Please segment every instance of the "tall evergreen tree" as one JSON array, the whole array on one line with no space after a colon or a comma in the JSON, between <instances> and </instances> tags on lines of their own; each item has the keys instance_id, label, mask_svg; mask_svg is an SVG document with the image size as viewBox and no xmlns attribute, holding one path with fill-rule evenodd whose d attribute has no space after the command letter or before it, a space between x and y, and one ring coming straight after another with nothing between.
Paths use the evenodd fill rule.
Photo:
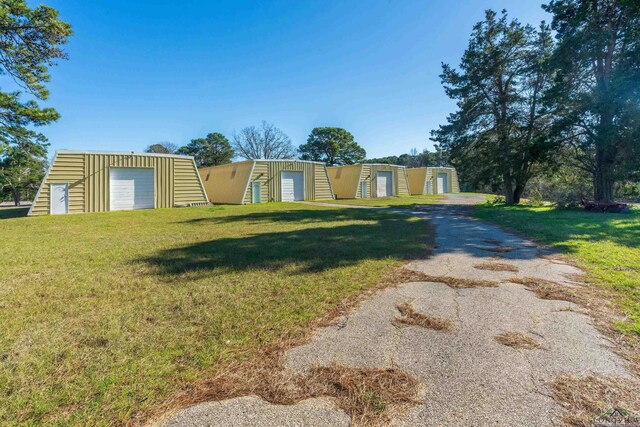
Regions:
<instances>
[{"instance_id":1,"label":"tall evergreen tree","mask_svg":"<svg viewBox=\"0 0 640 427\"><path fill-rule=\"evenodd\" d=\"M44 175L46 163L47 146L44 142L44 137L34 132L23 128L20 134L14 135L12 142L6 149L4 154L0 159L0 191L10 196L16 206L20 206L23 199L27 197L33 197Z\"/></svg>"},{"instance_id":2,"label":"tall evergreen tree","mask_svg":"<svg viewBox=\"0 0 640 427\"><path fill-rule=\"evenodd\" d=\"M640 2L636 0L554 0L543 8L553 14L552 28L556 31L558 45L552 60L556 75L549 100L558 119L554 128L554 135L568 145L574 154L573 164L591 173L594 178L595 198L599 201L612 201L614 196L614 186L618 173L628 167L629 153L638 153L640 121Z\"/></svg>"},{"instance_id":3,"label":"tall evergreen tree","mask_svg":"<svg viewBox=\"0 0 640 427\"><path fill-rule=\"evenodd\" d=\"M447 124L432 132L432 140L439 142L453 164L465 170L465 176L474 184L496 184L503 188L507 204L518 204L526 184L537 172L538 166L548 161L553 145L547 136L551 117L541 102L550 80L545 60L552 54L553 44L549 27L543 23L538 30L528 25L522 25L516 20L509 20L505 10L499 16L495 11L487 10L484 21L476 24L458 70L444 64L441 77L448 97L458 101L458 111L449 115Z\"/></svg>"},{"instance_id":4,"label":"tall evergreen tree","mask_svg":"<svg viewBox=\"0 0 640 427\"><path fill-rule=\"evenodd\" d=\"M223 134L215 132L216 133L210 133L204 138L193 139L189 144L177 150L178 154L194 156L196 165L199 167L213 166L230 163L234 156L234 152L228 140Z\"/></svg>"},{"instance_id":5,"label":"tall evergreen tree","mask_svg":"<svg viewBox=\"0 0 640 427\"><path fill-rule=\"evenodd\" d=\"M301 145L298 149L301 155L301 159L308 160L325 162L329 165L348 165L360 162L364 160L366 156L366 152L354 139L353 135L344 129L333 127L319 127L312 130L309 136L306 144Z\"/></svg>"},{"instance_id":6,"label":"tall evergreen tree","mask_svg":"<svg viewBox=\"0 0 640 427\"><path fill-rule=\"evenodd\" d=\"M56 60L67 58L62 48L71 34L71 25L58 19L58 12L49 6L41 5L31 9L24 0L3 0L0 9L0 75L8 75L15 83L15 90L0 90L0 154L8 149L9 145L17 138L22 142L26 134L22 131L26 126L33 125L38 126L48 124L58 119L59 114L51 107L41 108L36 101L45 101L49 94L46 85L50 78L48 68L54 65ZM40 137L33 139L33 143L40 143L44 140ZM23 93L29 95L28 99L23 99Z\"/></svg>"}]
</instances>

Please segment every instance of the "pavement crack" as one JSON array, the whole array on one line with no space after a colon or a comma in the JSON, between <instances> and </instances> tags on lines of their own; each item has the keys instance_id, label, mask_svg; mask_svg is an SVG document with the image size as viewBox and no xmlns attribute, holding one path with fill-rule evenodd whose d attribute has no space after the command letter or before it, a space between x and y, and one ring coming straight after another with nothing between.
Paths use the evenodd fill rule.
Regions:
<instances>
[{"instance_id":1,"label":"pavement crack","mask_svg":"<svg viewBox=\"0 0 640 427\"><path fill-rule=\"evenodd\" d=\"M387 353L388 362L388 366L391 367L397 366L396 359L399 350L402 331L403 328L395 324L395 322L391 321L395 329L392 339L391 346L391 350Z\"/></svg>"},{"instance_id":2,"label":"pavement crack","mask_svg":"<svg viewBox=\"0 0 640 427\"><path fill-rule=\"evenodd\" d=\"M456 288L454 288L454 299L456 314L456 318L458 323L460 324L462 323L461 316L460 314L461 310L460 304L458 299L460 296L460 290Z\"/></svg>"}]
</instances>

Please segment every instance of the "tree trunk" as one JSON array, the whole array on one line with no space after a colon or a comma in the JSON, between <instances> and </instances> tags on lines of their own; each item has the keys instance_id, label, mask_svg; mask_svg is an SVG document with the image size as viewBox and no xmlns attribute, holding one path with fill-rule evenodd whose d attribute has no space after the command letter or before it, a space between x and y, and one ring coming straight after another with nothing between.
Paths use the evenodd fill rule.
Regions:
<instances>
[{"instance_id":1,"label":"tree trunk","mask_svg":"<svg viewBox=\"0 0 640 427\"><path fill-rule=\"evenodd\" d=\"M12 190L12 195L14 203L15 206L18 207L21 205L21 198L19 190L15 189Z\"/></svg>"},{"instance_id":2,"label":"tree trunk","mask_svg":"<svg viewBox=\"0 0 640 427\"><path fill-rule=\"evenodd\" d=\"M521 200L521 197L524 191L525 187L525 185L521 184L517 184L515 188L513 198L514 204L519 204Z\"/></svg>"},{"instance_id":3,"label":"tree trunk","mask_svg":"<svg viewBox=\"0 0 640 427\"><path fill-rule=\"evenodd\" d=\"M511 178L510 174L504 174L503 178L504 182L505 200L506 205L510 206L514 204L514 194L512 178Z\"/></svg>"},{"instance_id":4,"label":"tree trunk","mask_svg":"<svg viewBox=\"0 0 640 427\"><path fill-rule=\"evenodd\" d=\"M596 164L594 196L596 201L601 202L612 202L614 198L613 190L614 186L613 170L614 166L612 159L604 149L596 149Z\"/></svg>"}]
</instances>

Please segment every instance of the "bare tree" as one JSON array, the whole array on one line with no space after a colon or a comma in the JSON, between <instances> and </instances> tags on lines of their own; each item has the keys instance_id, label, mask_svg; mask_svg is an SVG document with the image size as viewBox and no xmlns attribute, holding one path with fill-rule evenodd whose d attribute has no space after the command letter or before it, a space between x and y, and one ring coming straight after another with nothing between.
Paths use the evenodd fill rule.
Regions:
<instances>
[{"instance_id":1,"label":"bare tree","mask_svg":"<svg viewBox=\"0 0 640 427\"><path fill-rule=\"evenodd\" d=\"M283 132L272 124L263 121L261 127L252 126L243 128L238 134L233 133L233 148L237 156L247 159L282 159L293 158L295 154L295 150L289 137Z\"/></svg>"}]
</instances>

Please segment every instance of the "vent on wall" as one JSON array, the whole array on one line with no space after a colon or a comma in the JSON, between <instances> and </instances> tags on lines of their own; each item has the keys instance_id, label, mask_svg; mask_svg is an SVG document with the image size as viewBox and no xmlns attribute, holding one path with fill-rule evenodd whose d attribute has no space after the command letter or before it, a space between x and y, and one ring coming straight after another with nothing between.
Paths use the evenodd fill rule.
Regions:
<instances>
[{"instance_id":1,"label":"vent on wall","mask_svg":"<svg viewBox=\"0 0 640 427\"><path fill-rule=\"evenodd\" d=\"M175 204L174 207L188 207L201 206L205 206L209 205L209 202L186 202L188 203L183 203Z\"/></svg>"}]
</instances>

